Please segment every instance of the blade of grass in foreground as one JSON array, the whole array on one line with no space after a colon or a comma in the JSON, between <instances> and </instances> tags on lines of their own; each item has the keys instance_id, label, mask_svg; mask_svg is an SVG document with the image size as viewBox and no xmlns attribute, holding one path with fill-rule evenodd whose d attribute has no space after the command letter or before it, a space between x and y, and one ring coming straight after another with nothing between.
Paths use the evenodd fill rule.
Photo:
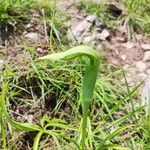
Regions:
<instances>
[{"instance_id":1,"label":"blade of grass in foreground","mask_svg":"<svg viewBox=\"0 0 150 150\"><path fill-rule=\"evenodd\" d=\"M5 145L7 145L6 138L6 134L4 124L4 123L3 119L4 121L3 116L1 105L1 95L0 97L0 127L2 139L3 145L3 150L7 150L7 146Z\"/></svg>"},{"instance_id":2,"label":"blade of grass in foreground","mask_svg":"<svg viewBox=\"0 0 150 150\"><path fill-rule=\"evenodd\" d=\"M21 130L26 131L39 131L43 129L37 125L28 123L20 123L16 121L15 121L12 119L11 118L8 113L5 105L6 92L8 87L8 83L4 84L2 88L1 99L1 105L2 111L8 122L9 123L14 127Z\"/></svg>"},{"instance_id":3,"label":"blade of grass in foreground","mask_svg":"<svg viewBox=\"0 0 150 150\"><path fill-rule=\"evenodd\" d=\"M115 144L110 144L106 145L102 148L100 149L96 149L99 150L107 150L105 149L109 150L107 149L120 150L129 150L129 148Z\"/></svg>"},{"instance_id":4,"label":"blade of grass in foreground","mask_svg":"<svg viewBox=\"0 0 150 150\"><path fill-rule=\"evenodd\" d=\"M38 150L41 136L43 135L43 132L42 131L38 133L34 140L33 149L34 150Z\"/></svg>"},{"instance_id":5,"label":"blade of grass in foreground","mask_svg":"<svg viewBox=\"0 0 150 150\"><path fill-rule=\"evenodd\" d=\"M115 131L108 135L99 145L97 150L108 149L106 147L108 147L108 145L105 145L105 142L112 140L116 136L122 132L123 131L127 128L131 127L132 125L126 125L119 128L114 131ZM113 148L113 144L109 146ZM118 147L121 147L118 145ZM107 146L105 147L105 146ZM124 147L126 149L126 148ZM116 146L117 146L117 145Z\"/></svg>"}]
</instances>

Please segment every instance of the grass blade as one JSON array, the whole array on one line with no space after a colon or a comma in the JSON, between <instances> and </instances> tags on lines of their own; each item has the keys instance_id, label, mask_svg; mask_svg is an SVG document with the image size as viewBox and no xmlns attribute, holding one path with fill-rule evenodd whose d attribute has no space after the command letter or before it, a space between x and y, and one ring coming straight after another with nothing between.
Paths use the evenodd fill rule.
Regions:
<instances>
[{"instance_id":1,"label":"grass blade","mask_svg":"<svg viewBox=\"0 0 150 150\"><path fill-rule=\"evenodd\" d=\"M38 150L39 148L38 149L39 145L40 139L43 133L43 131L42 131L38 133L34 140L33 149L34 150Z\"/></svg>"},{"instance_id":2,"label":"grass blade","mask_svg":"<svg viewBox=\"0 0 150 150\"><path fill-rule=\"evenodd\" d=\"M99 144L98 149L99 150L103 149L105 146L105 142L106 142L113 139L113 138L119 134L124 130L127 128L131 127L131 125L126 125L124 126L123 126L117 129L106 137L103 141Z\"/></svg>"},{"instance_id":3,"label":"grass blade","mask_svg":"<svg viewBox=\"0 0 150 150\"><path fill-rule=\"evenodd\" d=\"M40 131L42 128L37 125L28 123L21 123L17 122L10 118L10 116L9 116L6 108L5 103L6 92L8 87L8 83L7 83L3 85L1 97L1 105L2 111L8 122L9 123L14 127L21 130L26 131Z\"/></svg>"}]
</instances>

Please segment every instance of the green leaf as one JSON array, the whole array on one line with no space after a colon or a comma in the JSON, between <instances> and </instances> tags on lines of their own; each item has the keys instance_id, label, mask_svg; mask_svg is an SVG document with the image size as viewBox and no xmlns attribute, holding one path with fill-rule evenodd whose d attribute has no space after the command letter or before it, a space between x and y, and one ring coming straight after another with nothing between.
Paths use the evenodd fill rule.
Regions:
<instances>
[{"instance_id":1,"label":"green leaf","mask_svg":"<svg viewBox=\"0 0 150 150\"><path fill-rule=\"evenodd\" d=\"M60 123L56 123L50 122L44 127L46 128L51 126L65 129L77 131L81 131L80 130L75 128L68 125L62 124Z\"/></svg>"},{"instance_id":2,"label":"green leaf","mask_svg":"<svg viewBox=\"0 0 150 150\"><path fill-rule=\"evenodd\" d=\"M38 149L39 145L40 139L42 135L44 132L42 131L38 133L34 140L33 149L34 150L38 150L39 148Z\"/></svg>"},{"instance_id":3,"label":"green leaf","mask_svg":"<svg viewBox=\"0 0 150 150\"><path fill-rule=\"evenodd\" d=\"M83 56L87 56L90 60L90 62L86 67L85 72L83 78L82 95L81 94L82 102L83 115L82 128L82 141L81 145L82 149L84 149L86 133L87 123L87 119L88 115L89 107L92 101L94 92L95 85L98 73L100 62L100 58L98 53L90 47L88 46L76 46L64 52L56 53L44 56L38 59L45 60L55 61L64 60L68 60L73 59L77 57Z\"/></svg>"},{"instance_id":4,"label":"green leaf","mask_svg":"<svg viewBox=\"0 0 150 150\"><path fill-rule=\"evenodd\" d=\"M100 150L108 149L112 149L115 150L113 149L120 150L129 150L129 148L115 144L107 144L109 145L104 145L102 149L97 149Z\"/></svg>"}]
</instances>

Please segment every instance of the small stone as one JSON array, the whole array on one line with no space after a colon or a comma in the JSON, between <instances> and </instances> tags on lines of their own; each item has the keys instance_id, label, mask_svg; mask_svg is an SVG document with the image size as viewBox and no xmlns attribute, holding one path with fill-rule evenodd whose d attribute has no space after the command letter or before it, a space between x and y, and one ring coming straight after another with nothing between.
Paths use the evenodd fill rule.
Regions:
<instances>
[{"instance_id":1,"label":"small stone","mask_svg":"<svg viewBox=\"0 0 150 150\"><path fill-rule=\"evenodd\" d=\"M96 27L101 28L103 28L103 24L104 23L100 22L97 18L95 22Z\"/></svg>"},{"instance_id":2,"label":"small stone","mask_svg":"<svg viewBox=\"0 0 150 150\"><path fill-rule=\"evenodd\" d=\"M149 100L150 93L149 95L150 91L150 80L148 80L145 84L141 92L141 98L142 106L146 106L144 107L146 114L146 116L148 116L150 111L150 98Z\"/></svg>"},{"instance_id":3,"label":"small stone","mask_svg":"<svg viewBox=\"0 0 150 150\"><path fill-rule=\"evenodd\" d=\"M84 37L83 42L84 43L90 43L88 42L92 41L92 36L86 36L88 37Z\"/></svg>"},{"instance_id":4,"label":"small stone","mask_svg":"<svg viewBox=\"0 0 150 150\"><path fill-rule=\"evenodd\" d=\"M43 53L43 49L40 47L38 47L37 50L38 53Z\"/></svg>"},{"instance_id":5,"label":"small stone","mask_svg":"<svg viewBox=\"0 0 150 150\"><path fill-rule=\"evenodd\" d=\"M141 44L141 48L144 50L150 50L150 44Z\"/></svg>"},{"instance_id":6,"label":"small stone","mask_svg":"<svg viewBox=\"0 0 150 150\"><path fill-rule=\"evenodd\" d=\"M143 62L144 61L150 61L150 51L146 51L144 54Z\"/></svg>"},{"instance_id":7,"label":"small stone","mask_svg":"<svg viewBox=\"0 0 150 150\"><path fill-rule=\"evenodd\" d=\"M3 68L4 62L5 61L1 59L0 62L0 70L4 69Z\"/></svg>"},{"instance_id":8,"label":"small stone","mask_svg":"<svg viewBox=\"0 0 150 150\"><path fill-rule=\"evenodd\" d=\"M27 31L23 31L23 33L21 33L25 36L28 32Z\"/></svg>"},{"instance_id":9,"label":"small stone","mask_svg":"<svg viewBox=\"0 0 150 150\"><path fill-rule=\"evenodd\" d=\"M0 49L3 49L5 47L1 45L0 44Z\"/></svg>"},{"instance_id":10,"label":"small stone","mask_svg":"<svg viewBox=\"0 0 150 150\"><path fill-rule=\"evenodd\" d=\"M91 23L86 21L87 20L83 20L80 24L79 22L79 25L72 31L75 37L76 36L80 36L85 30L89 30L89 28L90 28L92 24Z\"/></svg>"},{"instance_id":11,"label":"small stone","mask_svg":"<svg viewBox=\"0 0 150 150\"><path fill-rule=\"evenodd\" d=\"M124 26L118 26L117 30L121 33L126 33L127 31L126 27Z\"/></svg>"},{"instance_id":12,"label":"small stone","mask_svg":"<svg viewBox=\"0 0 150 150\"><path fill-rule=\"evenodd\" d=\"M33 115L28 115L28 121L29 123L33 123Z\"/></svg>"},{"instance_id":13,"label":"small stone","mask_svg":"<svg viewBox=\"0 0 150 150\"><path fill-rule=\"evenodd\" d=\"M75 26L68 30L68 39L74 42L82 43L86 43L90 42L95 39L94 31L93 30L95 29L90 28L93 26L93 22L98 18L94 15L91 15L87 16L84 20L80 22ZM93 38L94 36L94 39Z\"/></svg>"},{"instance_id":14,"label":"small stone","mask_svg":"<svg viewBox=\"0 0 150 150\"><path fill-rule=\"evenodd\" d=\"M146 70L146 65L143 61L140 61L136 62L136 67L139 72L142 72Z\"/></svg>"},{"instance_id":15,"label":"small stone","mask_svg":"<svg viewBox=\"0 0 150 150\"><path fill-rule=\"evenodd\" d=\"M87 21L93 23L96 19L97 17L94 15L89 15L91 16L87 16L86 19Z\"/></svg>"},{"instance_id":16,"label":"small stone","mask_svg":"<svg viewBox=\"0 0 150 150\"><path fill-rule=\"evenodd\" d=\"M128 49L131 49L135 46L133 42L127 42L123 44L124 47Z\"/></svg>"},{"instance_id":17,"label":"small stone","mask_svg":"<svg viewBox=\"0 0 150 150\"><path fill-rule=\"evenodd\" d=\"M26 25L26 28L30 28L33 27L33 24L30 23Z\"/></svg>"},{"instance_id":18,"label":"small stone","mask_svg":"<svg viewBox=\"0 0 150 150\"><path fill-rule=\"evenodd\" d=\"M106 40L110 35L109 31L105 29L104 30L103 29L101 33L97 34L97 39L100 40Z\"/></svg>"},{"instance_id":19,"label":"small stone","mask_svg":"<svg viewBox=\"0 0 150 150\"><path fill-rule=\"evenodd\" d=\"M35 42L36 44L39 40L39 35L37 33L31 32L26 34L25 33L25 38L26 38L31 42Z\"/></svg>"},{"instance_id":20,"label":"small stone","mask_svg":"<svg viewBox=\"0 0 150 150\"><path fill-rule=\"evenodd\" d=\"M121 58L123 61L126 60L127 56L124 54L120 56L122 57Z\"/></svg>"},{"instance_id":21,"label":"small stone","mask_svg":"<svg viewBox=\"0 0 150 150\"><path fill-rule=\"evenodd\" d=\"M80 22L75 28L68 30L68 38L72 41L80 41L81 37L81 35L82 37L84 32L85 34L88 30L89 32L92 25L91 23L86 20L84 20Z\"/></svg>"},{"instance_id":22,"label":"small stone","mask_svg":"<svg viewBox=\"0 0 150 150\"><path fill-rule=\"evenodd\" d=\"M21 119L21 116L17 116L17 120L20 121L21 121L22 117Z\"/></svg>"},{"instance_id":23,"label":"small stone","mask_svg":"<svg viewBox=\"0 0 150 150\"><path fill-rule=\"evenodd\" d=\"M23 115L22 118L27 121L29 122L27 123L33 123L33 115L29 114L30 115Z\"/></svg>"}]
</instances>

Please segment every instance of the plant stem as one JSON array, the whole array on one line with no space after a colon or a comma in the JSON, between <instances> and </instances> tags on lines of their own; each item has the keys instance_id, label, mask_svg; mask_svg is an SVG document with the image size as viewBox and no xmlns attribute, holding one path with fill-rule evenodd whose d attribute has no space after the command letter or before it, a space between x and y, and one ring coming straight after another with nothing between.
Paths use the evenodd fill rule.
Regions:
<instances>
[{"instance_id":1,"label":"plant stem","mask_svg":"<svg viewBox=\"0 0 150 150\"><path fill-rule=\"evenodd\" d=\"M2 120L4 120L3 116L3 112L1 107L2 105L2 101L1 103L2 97L1 95L0 98L0 119L1 133L3 145L3 150L7 150L7 145L6 147L7 143L6 138L6 134L5 130L4 121Z\"/></svg>"},{"instance_id":2,"label":"plant stem","mask_svg":"<svg viewBox=\"0 0 150 150\"><path fill-rule=\"evenodd\" d=\"M87 112L84 112L83 116L82 127L82 139L81 146L81 150L84 150L85 143L86 135L87 122L87 118L88 114Z\"/></svg>"}]
</instances>

